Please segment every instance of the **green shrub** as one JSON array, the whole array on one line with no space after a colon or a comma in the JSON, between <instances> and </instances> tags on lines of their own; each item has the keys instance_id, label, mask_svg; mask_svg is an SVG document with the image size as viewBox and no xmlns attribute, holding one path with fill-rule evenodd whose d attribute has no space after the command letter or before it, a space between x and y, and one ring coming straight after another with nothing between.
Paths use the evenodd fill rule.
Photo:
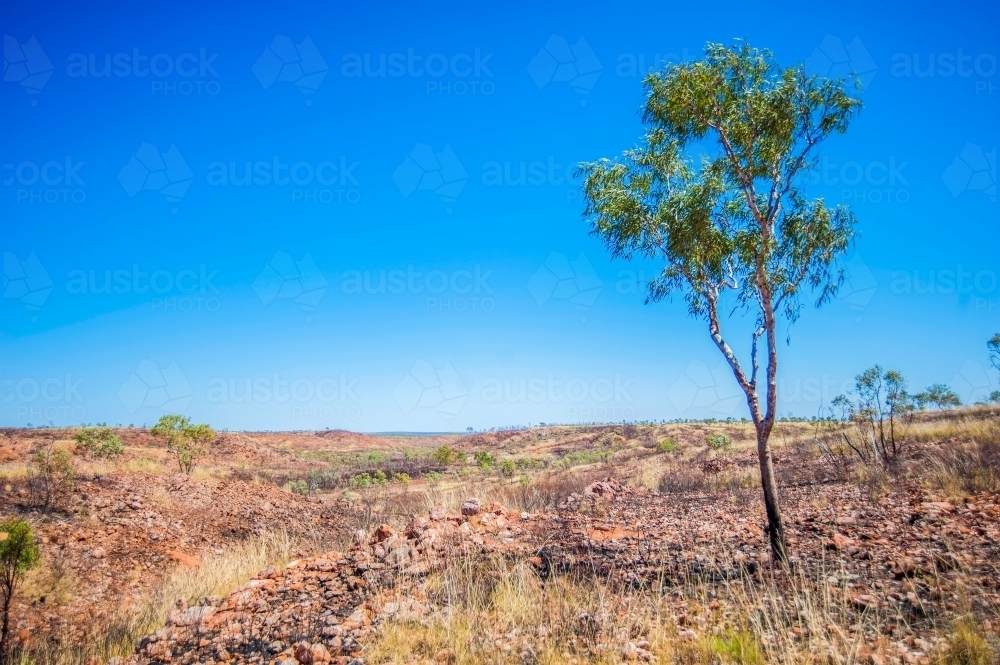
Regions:
<instances>
[{"instance_id":1,"label":"green shrub","mask_svg":"<svg viewBox=\"0 0 1000 665\"><path fill-rule=\"evenodd\" d=\"M352 487L359 488L364 488L371 487L374 483L371 475L364 471L363 473L354 475L349 479L349 483Z\"/></svg>"},{"instance_id":2,"label":"green shrub","mask_svg":"<svg viewBox=\"0 0 1000 665\"><path fill-rule=\"evenodd\" d=\"M475 461L480 468L485 471L490 471L495 467L496 463L495 457L487 451L476 451L474 454Z\"/></svg>"},{"instance_id":3,"label":"green shrub","mask_svg":"<svg viewBox=\"0 0 1000 665\"><path fill-rule=\"evenodd\" d=\"M308 482L302 478L297 480L288 481L288 490L292 493L302 495L308 495L310 492L310 487Z\"/></svg>"},{"instance_id":4,"label":"green shrub","mask_svg":"<svg viewBox=\"0 0 1000 665\"><path fill-rule=\"evenodd\" d=\"M431 471L426 474L426 479L429 484L434 485L439 483L443 477L441 473L435 471Z\"/></svg>"},{"instance_id":5,"label":"green shrub","mask_svg":"<svg viewBox=\"0 0 1000 665\"><path fill-rule=\"evenodd\" d=\"M0 660L5 661L8 649L9 628L13 622L9 621L11 605L24 572L36 566L39 560L39 549L29 523L21 518L11 517L0 522Z\"/></svg>"},{"instance_id":6,"label":"green shrub","mask_svg":"<svg viewBox=\"0 0 1000 665\"><path fill-rule=\"evenodd\" d=\"M461 458L461 454L445 444L435 449L430 456L434 462L443 466L447 466L457 461Z\"/></svg>"},{"instance_id":7,"label":"green shrub","mask_svg":"<svg viewBox=\"0 0 1000 665\"><path fill-rule=\"evenodd\" d=\"M517 465L512 458L505 458L500 465L500 471L503 476L508 477L512 477L515 473L517 469Z\"/></svg>"},{"instance_id":8,"label":"green shrub","mask_svg":"<svg viewBox=\"0 0 1000 665\"><path fill-rule=\"evenodd\" d=\"M166 441L167 449L174 454L182 472L190 474L199 458L206 456L207 452L204 445L215 439L215 431L206 424L192 424L189 418L173 414L169 414L161 417L150 431L153 435Z\"/></svg>"},{"instance_id":9,"label":"green shrub","mask_svg":"<svg viewBox=\"0 0 1000 665\"><path fill-rule=\"evenodd\" d=\"M75 471L70 453L62 448L58 448L51 446L38 450L31 461L31 470L30 485L35 503L45 510L63 502L73 489L75 482Z\"/></svg>"},{"instance_id":10,"label":"green shrub","mask_svg":"<svg viewBox=\"0 0 1000 665\"><path fill-rule=\"evenodd\" d=\"M720 450L729 447L731 444L731 438L728 434L722 433L717 434L707 435L706 440L708 446L715 450Z\"/></svg>"},{"instance_id":11,"label":"green shrub","mask_svg":"<svg viewBox=\"0 0 1000 665\"><path fill-rule=\"evenodd\" d=\"M671 453L677 451L680 447L674 437L669 437L660 441L656 446L658 451L662 453Z\"/></svg>"},{"instance_id":12,"label":"green shrub","mask_svg":"<svg viewBox=\"0 0 1000 665\"><path fill-rule=\"evenodd\" d=\"M388 484L388 480L387 476L384 471L380 470L376 470L373 479L373 483L380 486Z\"/></svg>"},{"instance_id":13,"label":"green shrub","mask_svg":"<svg viewBox=\"0 0 1000 665\"><path fill-rule=\"evenodd\" d=\"M391 478L391 482L396 484L409 485L411 482L411 477L407 473L401 472L395 472Z\"/></svg>"},{"instance_id":14,"label":"green shrub","mask_svg":"<svg viewBox=\"0 0 1000 665\"><path fill-rule=\"evenodd\" d=\"M119 438L110 427L101 424L95 427L86 427L80 430L75 436L79 449L89 452L92 457L112 459L117 457L123 453L124 448Z\"/></svg>"}]
</instances>

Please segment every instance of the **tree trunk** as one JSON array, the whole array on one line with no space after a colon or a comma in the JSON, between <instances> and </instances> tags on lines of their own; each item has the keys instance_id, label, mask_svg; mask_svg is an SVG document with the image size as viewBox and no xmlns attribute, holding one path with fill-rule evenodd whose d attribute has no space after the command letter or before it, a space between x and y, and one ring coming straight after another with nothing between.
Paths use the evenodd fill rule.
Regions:
<instances>
[{"instance_id":1,"label":"tree trunk","mask_svg":"<svg viewBox=\"0 0 1000 665\"><path fill-rule=\"evenodd\" d=\"M9 614L12 597L12 593L9 592L4 594L2 612L2 625L0 625L0 665L6 665L7 661L9 624Z\"/></svg>"},{"instance_id":2,"label":"tree trunk","mask_svg":"<svg viewBox=\"0 0 1000 665\"><path fill-rule=\"evenodd\" d=\"M767 528L772 554L775 560L784 563L787 559L783 525L780 512L777 489L774 473L769 440L772 425L764 422L756 426L759 463L763 493L768 524Z\"/></svg>"}]
</instances>

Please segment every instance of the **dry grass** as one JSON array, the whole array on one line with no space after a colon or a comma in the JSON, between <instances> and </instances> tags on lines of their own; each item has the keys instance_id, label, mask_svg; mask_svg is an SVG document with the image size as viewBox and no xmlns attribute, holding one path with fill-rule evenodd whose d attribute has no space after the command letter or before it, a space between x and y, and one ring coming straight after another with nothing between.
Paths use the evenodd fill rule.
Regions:
<instances>
[{"instance_id":1,"label":"dry grass","mask_svg":"<svg viewBox=\"0 0 1000 665\"><path fill-rule=\"evenodd\" d=\"M22 654L22 665L86 665L95 657L106 663L109 658L131 655L138 639L162 626L171 607L181 598L188 604L195 604L202 598L210 596L225 596L262 570L270 566L283 566L291 557L296 544L285 531L263 533L225 549L223 554L203 560L197 568L179 566L153 594L139 602L114 610L95 623L88 637L81 641L52 642L33 646L29 653ZM43 574L34 581L34 591L42 589L46 578Z\"/></svg>"},{"instance_id":2,"label":"dry grass","mask_svg":"<svg viewBox=\"0 0 1000 665\"><path fill-rule=\"evenodd\" d=\"M739 663L756 665L766 663L862 662L856 655L866 633L875 632L882 617L848 612L843 589L827 584L813 583L794 575L783 579L737 579L722 585L703 582L693 574L685 585L640 592L615 589L593 579L562 576L544 580L524 561L469 559L427 580L426 593L433 603L443 608L421 622L387 622L376 639L363 654L370 663L437 661L459 663L617 663L642 656L641 648L654 663Z\"/></svg>"}]
</instances>

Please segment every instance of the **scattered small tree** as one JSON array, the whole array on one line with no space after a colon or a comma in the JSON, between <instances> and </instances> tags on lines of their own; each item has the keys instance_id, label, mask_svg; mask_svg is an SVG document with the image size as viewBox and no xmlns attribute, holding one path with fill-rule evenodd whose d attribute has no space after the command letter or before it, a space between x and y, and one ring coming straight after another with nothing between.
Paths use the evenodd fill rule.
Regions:
<instances>
[{"instance_id":1,"label":"scattered small tree","mask_svg":"<svg viewBox=\"0 0 1000 665\"><path fill-rule=\"evenodd\" d=\"M474 454L475 461L481 470L486 471L492 471L496 464L496 459L492 454L486 451L476 451Z\"/></svg>"},{"instance_id":2,"label":"scattered small tree","mask_svg":"<svg viewBox=\"0 0 1000 665\"><path fill-rule=\"evenodd\" d=\"M839 420L852 424L854 432L842 432L843 440L863 463L882 467L896 460L902 452L902 427L906 418L912 411L912 401L906 390L906 382L900 373L894 370L884 371L881 366L875 365L856 377L854 398L844 395L837 396L832 402L833 408L839 412Z\"/></svg>"},{"instance_id":3,"label":"scattered small tree","mask_svg":"<svg viewBox=\"0 0 1000 665\"><path fill-rule=\"evenodd\" d=\"M31 461L31 475L29 479L29 484L36 504L46 511L62 503L73 489L75 482L75 471L71 454L67 450L50 444L37 451Z\"/></svg>"},{"instance_id":4,"label":"scattered small tree","mask_svg":"<svg viewBox=\"0 0 1000 665\"><path fill-rule=\"evenodd\" d=\"M24 572L36 566L39 559L39 550L29 523L22 519L11 517L0 522L0 664L7 664L10 647L9 641L10 615L11 606Z\"/></svg>"},{"instance_id":5,"label":"scattered small tree","mask_svg":"<svg viewBox=\"0 0 1000 665\"><path fill-rule=\"evenodd\" d=\"M517 470L517 465L514 459L508 457L508 458L503 459L500 465L500 474L508 478L513 477Z\"/></svg>"},{"instance_id":6,"label":"scattered small tree","mask_svg":"<svg viewBox=\"0 0 1000 665\"><path fill-rule=\"evenodd\" d=\"M168 451L172 452L176 457L180 470L185 473L190 474L198 460L207 454L206 445L215 439L215 433L208 424L192 424L187 417L173 414L169 414L161 417L150 431L153 435L166 441Z\"/></svg>"},{"instance_id":7,"label":"scattered small tree","mask_svg":"<svg viewBox=\"0 0 1000 665\"><path fill-rule=\"evenodd\" d=\"M95 427L86 427L80 430L75 436L79 449L86 451L94 458L114 459L123 453L124 448L118 436L110 427L101 424Z\"/></svg>"},{"instance_id":8,"label":"scattered small tree","mask_svg":"<svg viewBox=\"0 0 1000 665\"><path fill-rule=\"evenodd\" d=\"M770 52L741 45L731 48L709 43L703 60L669 65L645 78L647 97L643 118L647 128L642 145L626 152L619 162L604 160L582 165L587 216L615 258L643 257L662 261L666 266L648 285L647 302L659 301L676 292L683 293L691 315L707 320L710 336L730 366L746 398L755 429L770 543L775 559L785 560L785 543L769 440L777 416L778 318L794 321L801 312L800 291L815 290L817 306L832 297L844 277L833 265L851 243L854 217L845 207L829 208L822 199L809 200L801 189L804 174L816 166L815 147L830 135L844 133L861 103L846 92L846 81L821 79L807 74L804 66L781 69ZM746 312L754 317L749 354L741 363L722 329L721 308ZM758 342L762 336L766 345L766 384L758 390ZM700 160L693 159L692 152L709 150Z\"/></svg>"},{"instance_id":9,"label":"scattered small tree","mask_svg":"<svg viewBox=\"0 0 1000 665\"><path fill-rule=\"evenodd\" d=\"M933 406L938 409L951 408L961 406L962 402L959 396L945 384L933 384L924 391L914 395L913 398L917 405L921 410L929 406Z\"/></svg>"},{"instance_id":10,"label":"scattered small tree","mask_svg":"<svg viewBox=\"0 0 1000 665\"><path fill-rule=\"evenodd\" d=\"M447 445L441 445L432 452L430 456L433 462L443 466L447 466L457 461L462 455Z\"/></svg>"},{"instance_id":11,"label":"scattered small tree","mask_svg":"<svg viewBox=\"0 0 1000 665\"><path fill-rule=\"evenodd\" d=\"M664 453L672 453L679 449L679 445L674 437L668 437L663 439L657 443L657 451Z\"/></svg>"},{"instance_id":12,"label":"scattered small tree","mask_svg":"<svg viewBox=\"0 0 1000 665\"><path fill-rule=\"evenodd\" d=\"M710 434L706 437L706 441L709 447L715 450L721 450L727 448L731 445L731 438L727 433Z\"/></svg>"}]
</instances>

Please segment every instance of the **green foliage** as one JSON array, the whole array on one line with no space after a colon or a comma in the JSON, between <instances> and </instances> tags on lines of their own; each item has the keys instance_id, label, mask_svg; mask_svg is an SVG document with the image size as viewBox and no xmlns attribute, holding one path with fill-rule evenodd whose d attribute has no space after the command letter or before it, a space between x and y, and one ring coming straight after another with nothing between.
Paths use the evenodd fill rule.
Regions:
<instances>
[{"instance_id":1,"label":"green foliage","mask_svg":"<svg viewBox=\"0 0 1000 665\"><path fill-rule=\"evenodd\" d=\"M10 609L23 574L28 570L37 566L40 558L39 549L30 525L27 521L13 516L0 521L0 629L0 661L4 661L7 654L10 621L9 620Z\"/></svg>"},{"instance_id":2,"label":"green foliage","mask_svg":"<svg viewBox=\"0 0 1000 665\"><path fill-rule=\"evenodd\" d=\"M161 417L150 431L153 435L166 441L168 450L174 454L182 472L190 474L198 460L208 453L204 446L215 439L215 432L208 424L192 424L187 417L173 414L169 414Z\"/></svg>"},{"instance_id":3,"label":"green foliage","mask_svg":"<svg viewBox=\"0 0 1000 665\"><path fill-rule=\"evenodd\" d=\"M709 650L715 655L721 658L722 662L733 663L740 665L763 665L765 661L763 652L755 636L749 631L732 629L722 635L710 637L708 642Z\"/></svg>"},{"instance_id":4,"label":"green foliage","mask_svg":"<svg viewBox=\"0 0 1000 665\"><path fill-rule=\"evenodd\" d=\"M441 473L434 471L426 473L425 477L428 483L432 485L436 485L440 482L443 477Z\"/></svg>"},{"instance_id":5,"label":"green foliage","mask_svg":"<svg viewBox=\"0 0 1000 665\"><path fill-rule=\"evenodd\" d=\"M405 486L410 485L411 481L411 477L407 473L401 472L394 472L391 477L391 482L395 484L401 484Z\"/></svg>"},{"instance_id":6,"label":"green foliage","mask_svg":"<svg viewBox=\"0 0 1000 665\"><path fill-rule=\"evenodd\" d=\"M513 458L504 458L500 465L500 473L505 477L511 477L517 472L517 465Z\"/></svg>"},{"instance_id":7,"label":"green foliage","mask_svg":"<svg viewBox=\"0 0 1000 665\"><path fill-rule=\"evenodd\" d=\"M656 447L658 452L665 453L671 453L681 449L674 437L668 437L658 442Z\"/></svg>"},{"instance_id":8,"label":"green foliage","mask_svg":"<svg viewBox=\"0 0 1000 665\"><path fill-rule=\"evenodd\" d=\"M938 409L951 408L961 406L961 400L957 394L945 384L933 384L924 391L913 396L913 398L921 410L931 405Z\"/></svg>"},{"instance_id":9,"label":"green foliage","mask_svg":"<svg viewBox=\"0 0 1000 665\"><path fill-rule=\"evenodd\" d=\"M95 458L114 459L123 453L124 448L119 438L111 428L102 424L95 427L86 427L77 432L75 436L79 448L88 452Z\"/></svg>"},{"instance_id":10,"label":"green foliage","mask_svg":"<svg viewBox=\"0 0 1000 665\"><path fill-rule=\"evenodd\" d=\"M434 462L443 466L447 466L459 460L462 456L459 452L446 445L441 445L432 452L430 456Z\"/></svg>"},{"instance_id":11,"label":"green foliage","mask_svg":"<svg viewBox=\"0 0 1000 665\"><path fill-rule=\"evenodd\" d=\"M988 397L987 400L992 403L1000 404L1000 390L992 391Z\"/></svg>"},{"instance_id":12,"label":"green foliage","mask_svg":"<svg viewBox=\"0 0 1000 665\"><path fill-rule=\"evenodd\" d=\"M37 451L31 461L31 472L30 485L36 502L44 511L64 501L75 485L75 471L71 455L67 450L50 445Z\"/></svg>"},{"instance_id":13,"label":"green foliage","mask_svg":"<svg viewBox=\"0 0 1000 665\"><path fill-rule=\"evenodd\" d=\"M581 451L576 451L568 453L561 458L556 464L563 468L570 468L576 466L600 463L607 463L612 457L614 453L610 450L605 449L603 450Z\"/></svg>"},{"instance_id":14,"label":"green foliage","mask_svg":"<svg viewBox=\"0 0 1000 665\"><path fill-rule=\"evenodd\" d=\"M843 133L862 102L847 94L844 81L810 77L802 66L780 69L770 52L740 45L731 48L709 43L703 60L673 64L646 77L645 134L639 146L624 153L619 161L602 160L583 165L585 214L614 257L660 259L665 267L648 285L648 301L660 301L676 291L683 294L692 315L707 319L715 343L727 357L736 358L721 334L718 308L729 292L739 309L755 312L758 321L751 348L766 331L769 354L776 354L775 315L781 312L791 321L801 313L800 292L804 287L817 292L817 306L830 299L843 279L834 264L851 243L855 219L846 207L829 208L822 198L809 200L801 189L805 174L817 165L812 151L831 134ZM734 371L748 395L756 391L756 375L746 375L736 362ZM705 155L696 161L689 156L696 151Z\"/></svg>"},{"instance_id":15,"label":"green foliage","mask_svg":"<svg viewBox=\"0 0 1000 665\"><path fill-rule=\"evenodd\" d=\"M305 479L298 479L289 481L287 485L289 491L295 494L306 495L310 495L310 485Z\"/></svg>"},{"instance_id":16,"label":"green foliage","mask_svg":"<svg viewBox=\"0 0 1000 665\"><path fill-rule=\"evenodd\" d=\"M731 445L731 437L725 433L719 433L717 434L711 434L706 437L706 442L709 447L715 450L721 450L727 448Z\"/></svg>"},{"instance_id":17,"label":"green foliage","mask_svg":"<svg viewBox=\"0 0 1000 665\"><path fill-rule=\"evenodd\" d=\"M485 471L490 471L496 466L496 459L492 454L486 451L476 451L474 454L474 459L479 468Z\"/></svg>"},{"instance_id":18,"label":"green foliage","mask_svg":"<svg viewBox=\"0 0 1000 665\"><path fill-rule=\"evenodd\" d=\"M365 488L370 487L374 484L371 476L368 472L364 472L353 476L349 479L350 486L357 488Z\"/></svg>"},{"instance_id":19,"label":"green foliage","mask_svg":"<svg viewBox=\"0 0 1000 665\"><path fill-rule=\"evenodd\" d=\"M845 433L843 437L845 442L864 463L881 466L896 459L902 452L901 435L905 419L913 411L913 402L906 390L906 381L898 371L892 370L885 371L877 364L855 377L854 397L839 395L833 399L832 406L835 412L839 411L839 419L854 424L854 436Z\"/></svg>"}]
</instances>

